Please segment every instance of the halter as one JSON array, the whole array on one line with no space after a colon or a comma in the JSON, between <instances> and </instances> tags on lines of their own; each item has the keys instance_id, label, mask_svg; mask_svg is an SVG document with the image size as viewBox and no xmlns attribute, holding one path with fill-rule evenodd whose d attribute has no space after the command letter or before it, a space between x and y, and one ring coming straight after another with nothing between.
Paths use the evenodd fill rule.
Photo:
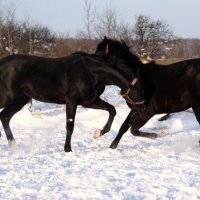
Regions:
<instances>
[{"instance_id":1,"label":"halter","mask_svg":"<svg viewBox=\"0 0 200 200\"><path fill-rule=\"evenodd\" d=\"M137 83L138 79L136 78L134 78L131 83L132 87L133 86Z\"/></svg>"},{"instance_id":2,"label":"halter","mask_svg":"<svg viewBox=\"0 0 200 200\"><path fill-rule=\"evenodd\" d=\"M131 88L127 88L129 89L123 94L122 95L127 101L129 103L133 105L140 105L144 104L145 101L144 100L139 102L136 102L132 100L129 96L129 92L131 91ZM130 85L134 86L136 84L138 80L137 78L134 78L131 83Z\"/></svg>"}]
</instances>

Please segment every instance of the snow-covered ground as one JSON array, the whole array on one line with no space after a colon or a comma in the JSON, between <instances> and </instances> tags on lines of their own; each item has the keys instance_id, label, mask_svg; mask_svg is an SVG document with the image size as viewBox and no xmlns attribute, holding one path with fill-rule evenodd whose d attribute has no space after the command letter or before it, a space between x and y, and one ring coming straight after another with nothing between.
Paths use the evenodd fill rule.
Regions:
<instances>
[{"instance_id":1,"label":"snow-covered ground","mask_svg":"<svg viewBox=\"0 0 200 200\"><path fill-rule=\"evenodd\" d=\"M155 128L164 127L164 131L169 134L156 140L134 137L128 132L125 134L119 145L117 150L110 150L108 147L116 135L119 128L129 111L126 106L117 107L117 115L114 121L111 132L95 141L92 136L93 132L103 126L108 116L106 112L97 110L78 108L74 133L72 139L72 145L73 153L64 153L63 149L65 138L65 111L59 111L41 114L33 115L25 108L13 117L11 125L17 144L16 148L9 148L3 131L0 140L0 150L1 154L0 163L0 199L25 199L29 200L58 199L77 199L115 200L120 199L131 200L172 199L191 200L200 199L200 147L198 144L200 137L200 128L193 114L189 112L176 113L170 120L162 122L156 120L161 116L156 116L149 121L142 130L153 131Z\"/></svg>"}]
</instances>

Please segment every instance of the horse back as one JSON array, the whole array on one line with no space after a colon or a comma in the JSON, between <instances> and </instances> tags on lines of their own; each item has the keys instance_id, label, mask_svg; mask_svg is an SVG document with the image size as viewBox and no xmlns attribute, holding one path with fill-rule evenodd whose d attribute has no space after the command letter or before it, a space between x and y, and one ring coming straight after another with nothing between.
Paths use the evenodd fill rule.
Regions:
<instances>
[{"instance_id":1,"label":"horse back","mask_svg":"<svg viewBox=\"0 0 200 200\"><path fill-rule=\"evenodd\" d=\"M77 83L73 80L78 78L76 76L76 70L81 67L77 67L77 62L81 66L81 62L71 57L66 57L57 59L47 58L25 55L13 55L5 58L0 61L0 86L1 94L7 95L6 99L11 99L16 98L21 95L26 95L31 97L45 102L60 103L66 103L64 98L67 92L74 87L74 91L76 89Z\"/></svg>"}]
</instances>

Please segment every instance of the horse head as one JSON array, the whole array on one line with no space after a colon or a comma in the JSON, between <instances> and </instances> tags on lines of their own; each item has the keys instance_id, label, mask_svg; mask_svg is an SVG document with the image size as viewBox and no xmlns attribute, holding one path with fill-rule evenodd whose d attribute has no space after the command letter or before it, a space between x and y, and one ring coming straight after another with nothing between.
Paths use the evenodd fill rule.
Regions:
<instances>
[{"instance_id":1,"label":"horse head","mask_svg":"<svg viewBox=\"0 0 200 200\"><path fill-rule=\"evenodd\" d=\"M98 44L96 50L96 54L115 55L114 56L122 57L122 55L126 54L130 51L130 47L127 45L125 41L121 40L120 41L118 40L108 38L105 36L103 40L99 43Z\"/></svg>"},{"instance_id":2,"label":"horse head","mask_svg":"<svg viewBox=\"0 0 200 200\"><path fill-rule=\"evenodd\" d=\"M127 104L134 110L140 111L144 111L146 109L145 102L143 86L142 88L141 85L138 81L138 78L134 78L130 83L128 89L125 91L121 91L121 93L122 97L126 100Z\"/></svg>"},{"instance_id":3,"label":"horse head","mask_svg":"<svg viewBox=\"0 0 200 200\"><path fill-rule=\"evenodd\" d=\"M113 56L121 61L125 64L120 66L121 69L126 70L131 69L132 71L132 75L135 77L130 84L130 86L128 90L121 94L129 105L131 104L132 108L139 109L141 109L140 110L145 108L144 101L144 85L140 77L140 67L141 63L138 57L132 54L129 49L130 49L127 44L123 41L113 40L115 39L109 39L105 36L104 38L97 46L95 54L99 55L103 55L108 57Z\"/></svg>"},{"instance_id":4,"label":"horse head","mask_svg":"<svg viewBox=\"0 0 200 200\"><path fill-rule=\"evenodd\" d=\"M134 55L130 50L130 48L126 43L125 41L121 40L110 39L105 36L103 40L99 43L98 43L95 54L99 55L110 56L114 56L123 60L124 60L129 67L132 67L136 72L139 68L141 69L143 65L138 56Z\"/></svg>"},{"instance_id":5,"label":"horse head","mask_svg":"<svg viewBox=\"0 0 200 200\"><path fill-rule=\"evenodd\" d=\"M122 40L120 41L112 39L108 39L106 36L104 38L97 46L95 54L101 54L117 56L118 57L122 57L122 54L125 52L129 51L129 48L126 43Z\"/></svg>"}]
</instances>

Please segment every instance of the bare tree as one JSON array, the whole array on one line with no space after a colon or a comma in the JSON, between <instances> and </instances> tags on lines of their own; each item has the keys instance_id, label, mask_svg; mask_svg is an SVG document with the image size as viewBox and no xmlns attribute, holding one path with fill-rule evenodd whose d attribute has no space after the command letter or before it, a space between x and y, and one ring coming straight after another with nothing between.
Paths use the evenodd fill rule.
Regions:
<instances>
[{"instance_id":1,"label":"bare tree","mask_svg":"<svg viewBox=\"0 0 200 200\"><path fill-rule=\"evenodd\" d=\"M173 41L171 46L172 46L171 50L168 55L168 57L179 58L187 59L190 58L199 58L200 56L200 39L183 39L179 38Z\"/></svg>"},{"instance_id":2,"label":"bare tree","mask_svg":"<svg viewBox=\"0 0 200 200\"><path fill-rule=\"evenodd\" d=\"M82 40L84 44L84 51L91 52L92 52L92 40L94 37L94 25L96 8L93 5L91 0L84 0L84 15L85 13L84 20L84 26L85 24L84 30L81 30L77 31L76 38L78 38Z\"/></svg>"},{"instance_id":3,"label":"bare tree","mask_svg":"<svg viewBox=\"0 0 200 200\"><path fill-rule=\"evenodd\" d=\"M28 43L28 53L30 54L34 54L34 47L33 43L34 41L32 27L33 25L32 24L30 14L29 16L28 12L25 12L24 15L24 20L21 25L23 29L24 34L25 34L28 36L24 39L29 41L25 41Z\"/></svg>"},{"instance_id":4,"label":"bare tree","mask_svg":"<svg viewBox=\"0 0 200 200\"><path fill-rule=\"evenodd\" d=\"M86 31L87 39L91 40L92 38L92 34L93 34L92 32L93 24L95 17L95 10L96 10L94 6L93 5L91 0L85 0L84 3L85 3L84 7L85 15L85 23Z\"/></svg>"},{"instance_id":5,"label":"bare tree","mask_svg":"<svg viewBox=\"0 0 200 200\"><path fill-rule=\"evenodd\" d=\"M0 1L0 56L4 55L3 54L2 51L3 53L3 31L4 23L3 14L2 5Z\"/></svg>"},{"instance_id":6,"label":"bare tree","mask_svg":"<svg viewBox=\"0 0 200 200\"><path fill-rule=\"evenodd\" d=\"M140 57L155 57L159 56L159 49L161 44L164 44L170 41L173 37L173 33L169 25L162 21L158 20L153 21L150 17L146 16L140 15L136 17L136 22L134 28L135 37L136 43L136 48L137 52Z\"/></svg>"},{"instance_id":7,"label":"bare tree","mask_svg":"<svg viewBox=\"0 0 200 200\"><path fill-rule=\"evenodd\" d=\"M132 40L132 31L129 25L129 24L122 22L118 25L117 26L117 33L116 31L117 38L121 38L120 39L128 42Z\"/></svg>"},{"instance_id":8,"label":"bare tree","mask_svg":"<svg viewBox=\"0 0 200 200\"><path fill-rule=\"evenodd\" d=\"M103 38L105 35L112 38L116 38L117 36L118 25L117 24L118 21L117 16L118 16L117 13L112 7L111 2L109 5L108 4L104 10L103 8L103 12L97 16L97 21L95 27L96 35L97 33L98 37Z\"/></svg>"},{"instance_id":9,"label":"bare tree","mask_svg":"<svg viewBox=\"0 0 200 200\"><path fill-rule=\"evenodd\" d=\"M16 7L13 1L10 1L10 4L7 4L5 8L5 23L7 34L7 38L8 46L6 47L9 52L9 54L13 54L14 52L14 38L15 30L16 20L15 22L16 18Z\"/></svg>"}]
</instances>

